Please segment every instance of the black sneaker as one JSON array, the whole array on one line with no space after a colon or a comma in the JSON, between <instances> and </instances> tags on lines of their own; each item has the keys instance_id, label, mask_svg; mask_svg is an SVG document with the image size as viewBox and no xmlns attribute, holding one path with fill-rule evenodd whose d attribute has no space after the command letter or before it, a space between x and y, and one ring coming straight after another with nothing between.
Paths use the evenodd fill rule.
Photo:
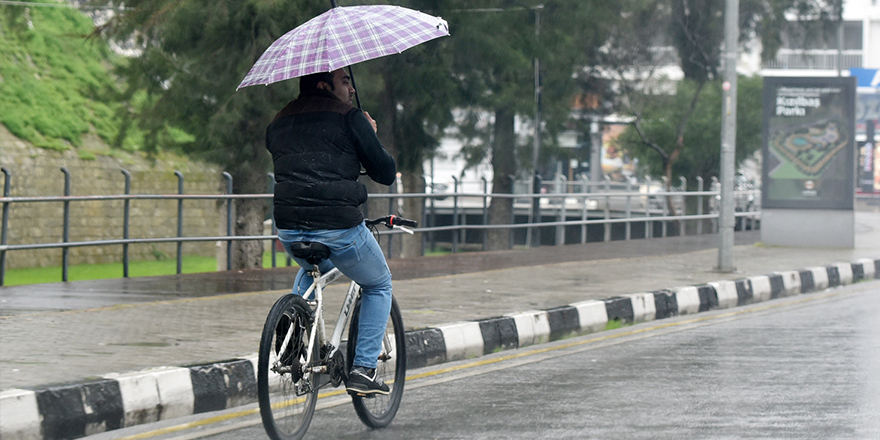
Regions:
<instances>
[{"instance_id":1,"label":"black sneaker","mask_svg":"<svg viewBox=\"0 0 880 440\"><path fill-rule=\"evenodd\" d=\"M379 379L375 369L367 369L363 367L355 366L350 373L346 385L346 389L349 394L361 396L386 395L390 393L390 389L384 382Z\"/></svg>"}]
</instances>

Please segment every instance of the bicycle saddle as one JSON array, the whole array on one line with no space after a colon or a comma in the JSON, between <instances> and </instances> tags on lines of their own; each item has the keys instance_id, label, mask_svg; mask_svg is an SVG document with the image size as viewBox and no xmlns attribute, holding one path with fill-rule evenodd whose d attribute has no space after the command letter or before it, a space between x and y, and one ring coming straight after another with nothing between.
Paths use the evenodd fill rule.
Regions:
<instances>
[{"instance_id":1,"label":"bicycle saddle","mask_svg":"<svg viewBox=\"0 0 880 440\"><path fill-rule=\"evenodd\" d=\"M291 245L291 252L294 257L306 260L309 264L316 265L330 257L330 249L326 245L315 242L293 242Z\"/></svg>"}]
</instances>

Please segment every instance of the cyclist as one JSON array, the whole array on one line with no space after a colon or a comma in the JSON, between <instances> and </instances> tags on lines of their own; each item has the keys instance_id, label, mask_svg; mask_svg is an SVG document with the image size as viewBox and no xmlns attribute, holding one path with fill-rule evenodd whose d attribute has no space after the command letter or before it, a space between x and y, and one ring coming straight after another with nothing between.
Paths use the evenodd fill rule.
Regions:
<instances>
[{"instance_id":1,"label":"cyclist","mask_svg":"<svg viewBox=\"0 0 880 440\"><path fill-rule=\"evenodd\" d=\"M331 248L330 257L319 266L323 274L335 267L362 287L362 304L360 308L357 347L345 389L352 394L388 394L390 388L378 378L375 371L391 306L391 275L384 256L377 242L363 222L364 218L359 206L367 201L367 189L358 180L362 166L368 176L380 184L391 185L395 182L396 170L394 161L377 138L377 124L367 113L351 105L355 90L343 68L329 73L319 73L301 77L299 96L281 110L267 129L266 144L273 157L276 185L274 191L274 213L279 239L290 255L292 242L319 242ZM313 280L304 268L311 267L306 261L294 258L300 266L292 292L301 296Z\"/></svg>"}]
</instances>

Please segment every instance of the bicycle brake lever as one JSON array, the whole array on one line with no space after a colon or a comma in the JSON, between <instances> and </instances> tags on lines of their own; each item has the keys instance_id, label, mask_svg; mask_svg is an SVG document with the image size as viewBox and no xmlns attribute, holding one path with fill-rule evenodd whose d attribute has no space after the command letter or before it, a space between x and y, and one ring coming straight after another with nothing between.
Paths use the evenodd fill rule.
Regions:
<instances>
[{"instance_id":1,"label":"bicycle brake lever","mask_svg":"<svg viewBox=\"0 0 880 440\"><path fill-rule=\"evenodd\" d=\"M414 231L406 227L402 226L396 226L395 224L394 228L402 230L407 233L411 235L415 234L414 233Z\"/></svg>"}]
</instances>

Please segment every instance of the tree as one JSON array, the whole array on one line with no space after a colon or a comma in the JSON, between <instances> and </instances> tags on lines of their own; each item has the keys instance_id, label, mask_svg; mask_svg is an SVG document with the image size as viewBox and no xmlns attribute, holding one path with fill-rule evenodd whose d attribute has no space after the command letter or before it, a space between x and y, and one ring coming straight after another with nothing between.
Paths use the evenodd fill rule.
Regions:
<instances>
[{"instance_id":1,"label":"tree","mask_svg":"<svg viewBox=\"0 0 880 440\"><path fill-rule=\"evenodd\" d=\"M402 191L406 193L423 193L425 189L423 162L432 155L439 144L444 129L452 123L452 109L459 101L453 79L449 72L451 54L448 48L448 38L440 38L409 49L400 54L379 58L354 67L364 108L374 114L379 124L378 134L383 144L396 159ZM407 198L399 201L399 212L394 213L424 222L422 216L424 200L417 198ZM401 257L422 255L422 241L420 236L399 235ZM414 0L401 5L435 14L442 0ZM387 210L387 203L375 206L381 213ZM398 251L394 247L392 255Z\"/></svg>"},{"instance_id":2,"label":"tree","mask_svg":"<svg viewBox=\"0 0 880 440\"><path fill-rule=\"evenodd\" d=\"M682 169L677 164L685 151L695 152L687 145L704 132L691 128L702 124L689 124L693 115L706 116L701 104L705 85L717 79L721 61L724 0L669 0L635 1L630 3L632 13L642 18L637 23L629 22L611 43L607 53L625 96L622 105L636 118L630 130L627 145L643 162L659 157L663 169L652 168L653 174L665 176L671 185L674 171ZM808 0L743 0L740 5L740 40L748 47L758 42L762 43L764 59L772 58L778 50L786 14L793 12L803 19L805 27L826 29L840 17L842 0L819 2ZM657 95L657 82L645 80L644 67L656 68L658 64L644 46L657 43L656 38L632 39L620 34L626 32L645 37L645 30L661 31L666 26L687 84L676 88L675 100L668 101ZM670 105L675 105L674 110L650 120L645 118L645 110L658 102L666 102ZM641 149L633 148L632 138L637 135L646 148ZM631 74L641 68L632 66L641 66L642 74ZM682 174L694 175L693 171ZM685 92L690 99L684 99Z\"/></svg>"},{"instance_id":3,"label":"tree","mask_svg":"<svg viewBox=\"0 0 880 440\"><path fill-rule=\"evenodd\" d=\"M675 145L679 136L679 128L667 121L679 121L683 119L682 113L688 111L697 84L689 79L679 82L675 95L660 95L651 100L641 113L641 134L635 129L625 130L616 141L617 146L631 156L638 157L647 174L656 176L665 175L668 163L659 156L654 149L643 141L643 135L661 145ZM716 148L721 132L722 91L720 81L711 81L704 91L702 99L698 100L684 130L688 134L687 142L682 144L681 154L671 169L673 175L684 177L693 185L697 178L718 175L720 168L720 157ZM762 107L761 102L763 82L759 76L747 77L741 76L738 81L737 106L737 131L736 162L740 163L760 148L762 131Z\"/></svg>"},{"instance_id":4,"label":"tree","mask_svg":"<svg viewBox=\"0 0 880 440\"><path fill-rule=\"evenodd\" d=\"M613 2L591 1L544 1L541 8L536 0L525 4L509 1L484 1L477 8L472 2L458 1L445 3L444 9L457 26L451 46L454 57L452 69L461 91L461 107L475 114L490 114L485 132L491 136L472 136L469 152L479 157L491 157L493 169L492 193L512 195L515 178L538 165L517 155L518 138L515 128L516 115L527 117L535 112L535 75L534 59L540 58L543 120L542 132L556 133L569 120L571 102L577 90L573 75L587 63L587 54L604 39L606 26L620 16ZM489 208L489 224L503 224L510 222L513 207L511 198L493 198ZM488 249L507 249L509 245L509 232L505 230L489 230ZM556 136L542 136L542 148L555 142ZM473 116L465 120L484 122L488 119ZM464 127L463 133L476 133L473 127Z\"/></svg>"},{"instance_id":5,"label":"tree","mask_svg":"<svg viewBox=\"0 0 880 440\"><path fill-rule=\"evenodd\" d=\"M97 33L107 38L133 42L142 51L119 73L127 83L130 117L148 132L145 150L154 152L160 148L175 148L220 164L233 176L235 193L262 193L266 191L271 160L265 148L265 130L273 115L296 95L296 82L289 81L268 87L250 87L236 92L236 86L265 49L276 39L297 25L326 10L330 5L302 0L271 1L249 0L129 0L111 21L98 29ZM236 201L235 235L262 235L262 223L266 216L266 201L245 199ZM257 241L235 241L234 268L261 268L262 244ZM192 136L190 141L174 144L169 132L170 128L181 129Z\"/></svg>"}]
</instances>

